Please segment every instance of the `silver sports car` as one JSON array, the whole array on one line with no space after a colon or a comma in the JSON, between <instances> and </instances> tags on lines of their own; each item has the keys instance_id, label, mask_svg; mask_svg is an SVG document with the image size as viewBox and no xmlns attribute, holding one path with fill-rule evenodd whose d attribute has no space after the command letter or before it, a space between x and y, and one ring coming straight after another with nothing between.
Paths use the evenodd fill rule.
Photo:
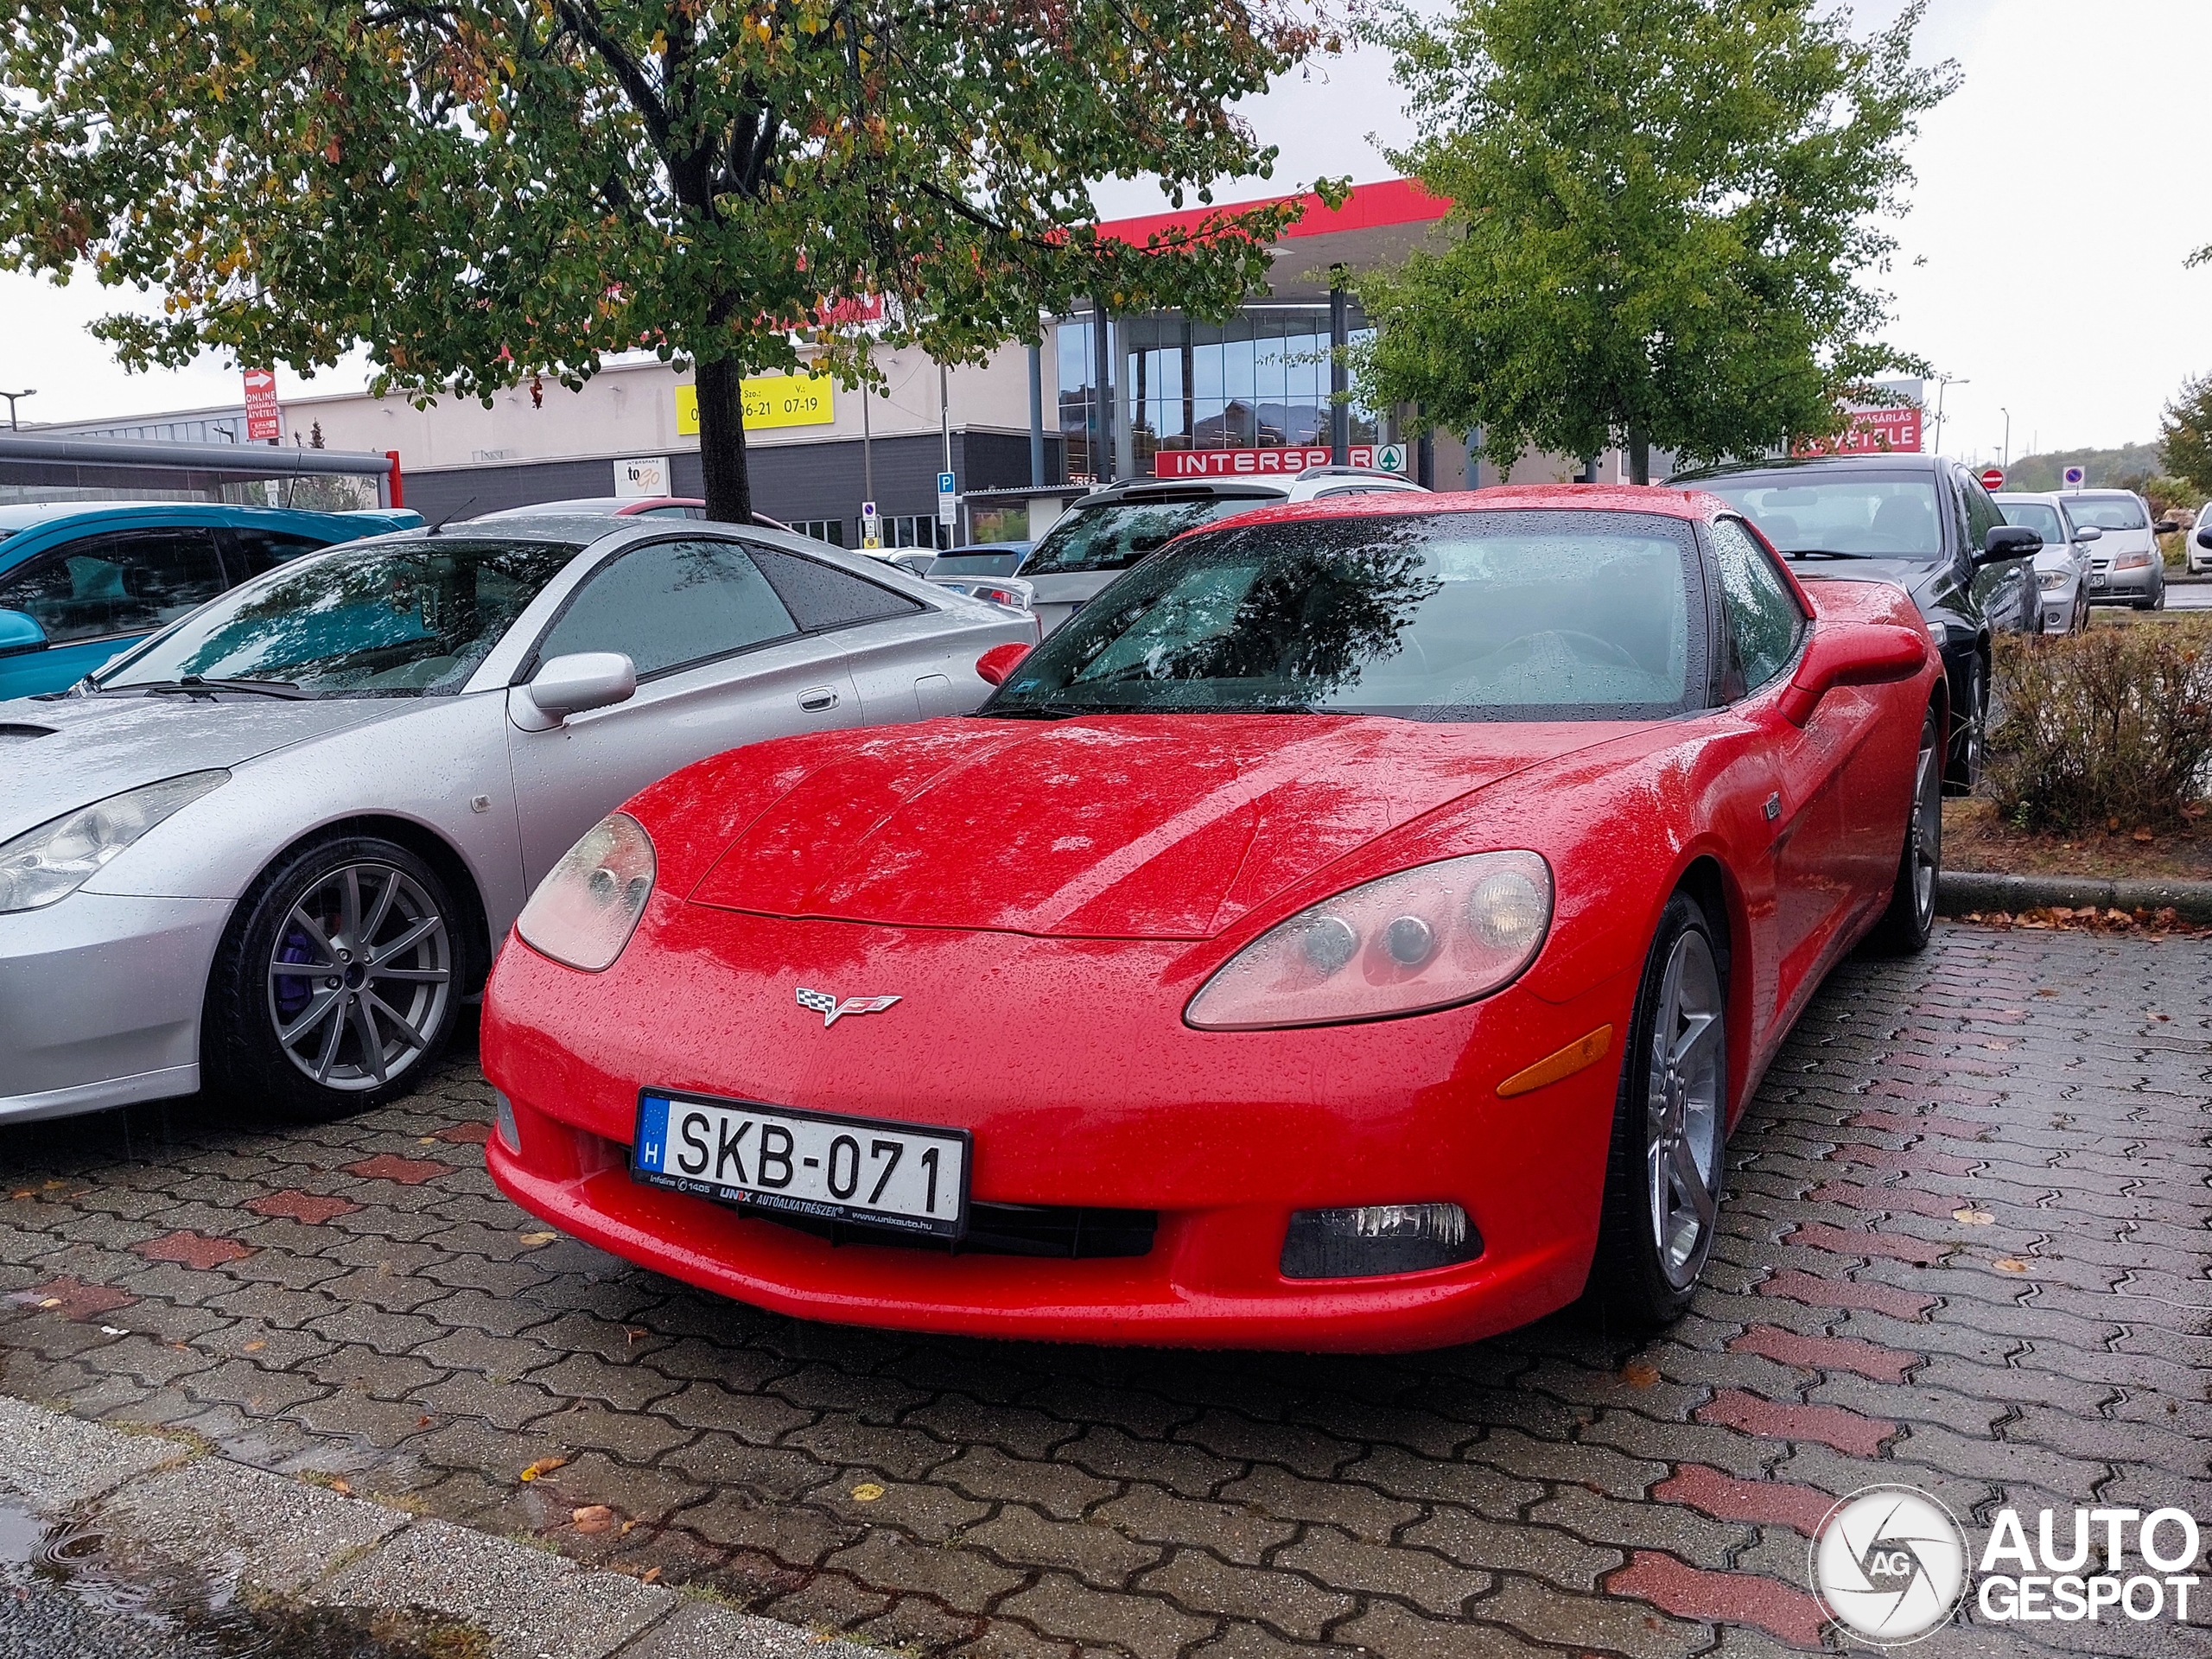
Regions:
<instances>
[{"instance_id":1,"label":"silver sports car","mask_svg":"<svg viewBox=\"0 0 2212 1659\"><path fill-rule=\"evenodd\" d=\"M1034 643L1034 620L796 536L703 523L549 518L388 536L289 562L181 618L62 695L0 702L0 1120L64 1115L221 1084L304 1115L365 1106L399 1090L440 1047L534 883L604 814L642 785L696 759L772 735L965 713L989 690L976 661L995 646Z\"/></svg>"}]
</instances>

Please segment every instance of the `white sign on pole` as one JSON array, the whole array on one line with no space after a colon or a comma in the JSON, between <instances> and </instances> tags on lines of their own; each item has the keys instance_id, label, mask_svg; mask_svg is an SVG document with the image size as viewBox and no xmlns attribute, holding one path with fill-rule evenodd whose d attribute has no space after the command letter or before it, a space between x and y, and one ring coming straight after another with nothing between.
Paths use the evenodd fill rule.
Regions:
<instances>
[{"instance_id":1,"label":"white sign on pole","mask_svg":"<svg viewBox=\"0 0 2212 1659\"><path fill-rule=\"evenodd\" d=\"M937 475L938 505L938 516L941 524L950 527L957 523L957 495L955 474L950 471L943 471Z\"/></svg>"},{"instance_id":2,"label":"white sign on pole","mask_svg":"<svg viewBox=\"0 0 2212 1659\"><path fill-rule=\"evenodd\" d=\"M1379 469L1403 474L1408 471L1406 447L1402 444L1391 443L1379 446L1376 452L1376 465Z\"/></svg>"},{"instance_id":3,"label":"white sign on pole","mask_svg":"<svg viewBox=\"0 0 2212 1659\"><path fill-rule=\"evenodd\" d=\"M2079 466L2069 466L2063 470L2063 480L2065 487L2070 490L2082 488L2085 480L2085 469Z\"/></svg>"},{"instance_id":4,"label":"white sign on pole","mask_svg":"<svg viewBox=\"0 0 2212 1659\"><path fill-rule=\"evenodd\" d=\"M865 550L880 550L883 545L880 518L876 502L865 500L861 505L861 547Z\"/></svg>"}]
</instances>

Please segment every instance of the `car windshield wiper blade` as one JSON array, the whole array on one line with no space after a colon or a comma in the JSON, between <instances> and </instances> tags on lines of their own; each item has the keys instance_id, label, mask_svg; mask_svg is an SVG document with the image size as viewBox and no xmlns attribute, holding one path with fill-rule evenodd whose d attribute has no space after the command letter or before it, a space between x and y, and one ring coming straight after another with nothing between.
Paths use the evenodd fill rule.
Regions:
<instances>
[{"instance_id":1,"label":"car windshield wiper blade","mask_svg":"<svg viewBox=\"0 0 2212 1659\"><path fill-rule=\"evenodd\" d=\"M1864 552L1821 548L1783 549L1784 557L1792 560L1801 558L1865 559L1878 556Z\"/></svg>"},{"instance_id":2,"label":"car windshield wiper blade","mask_svg":"<svg viewBox=\"0 0 2212 1659\"><path fill-rule=\"evenodd\" d=\"M211 678L197 675L187 675L176 680L133 683L100 689L121 691L137 691L154 695L183 695L188 696L210 696L218 690L246 692L287 700L312 700L315 695L289 682L236 678Z\"/></svg>"}]
</instances>

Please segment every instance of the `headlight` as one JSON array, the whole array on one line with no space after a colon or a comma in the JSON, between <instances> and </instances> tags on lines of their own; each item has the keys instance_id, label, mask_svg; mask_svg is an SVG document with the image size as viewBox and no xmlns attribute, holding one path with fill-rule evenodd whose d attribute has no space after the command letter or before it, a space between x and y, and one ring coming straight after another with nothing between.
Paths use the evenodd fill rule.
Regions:
<instances>
[{"instance_id":1,"label":"headlight","mask_svg":"<svg viewBox=\"0 0 2212 1659\"><path fill-rule=\"evenodd\" d=\"M1210 978L1185 1010L1188 1024L1204 1029L1243 1030L1346 1022L1446 1007L1491 994L1510 982L1534 958L1548 931L1554 897L1550 871L1540 855L1517 850L1473 855L1427 865L1356 887L1291 918L1243 949Z\"/></svg>"},{"instance_id":2,"label":"headlight","mask_svg":"<svg viewBox=\"0 0 2212 1659\"><path fill-rule=\"evenodd\" d=\"M170 816L229 779L227 770L209 770L180 776L115 795L39 826L0 846L0 913L33 910L52 904L76 891L124 849Z\"/></svg>"},{"instance_id":3,"label":"headlight","mask_svg":"<svg viewBox=\"0 0 2212 1659\"><path fill-rule=\"evenodd\" d=\"M2037 582L2039 588L2047 591L2062 588L2069 580L2069 574L2063 570L2049 570L2037 573Z\"/></svg>"},{"instance_id":4,"label":"headlight","mask_svg":"<svg viewBox=\"0 0 2212 1659\"><path fill-rule=\"evenodd\" d=\"M2147 568L2152 563L2152 556L2147 553L2138 552L2120 555L2113 560L2112 569L2125 569Z\"/></svg>"},{"instance_id":5,"label":"headlight","mask_svg":"<svg viewBox=\"0 0 2212 1659\"><path fill-rule=\"evenodd\" d=\"M627 815L616 811L602 820L571 848L536 890L517 919L517 933L535 950L569 966L592 972L604 970L620 956L641 916L654 883L656 864L653 847L644 828Z\"/></svg>"}]
</instances>

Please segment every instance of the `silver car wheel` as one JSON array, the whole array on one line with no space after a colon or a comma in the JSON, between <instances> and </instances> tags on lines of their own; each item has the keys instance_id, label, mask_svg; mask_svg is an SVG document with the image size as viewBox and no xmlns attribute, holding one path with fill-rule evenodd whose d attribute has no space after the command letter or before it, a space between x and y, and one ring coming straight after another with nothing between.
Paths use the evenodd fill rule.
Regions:
<instances>
[{"instance_id":1,"label":"silver car wheel","mask_svg":"<svg viewBox=\"0 0 2212 1659\"><path fill-rule=\"evenodd\" d=\"M1719 979L1709 943L1701 931L1690 930L1678 938L1668 957L1653 1024L1648 1090L1645 1160L1650 1217L1658 1263L1669 1284L1678 1292L1688 1288L1701 1267L1715 1222L1724 1107L1725 1012Z\"/></svg>"},{"instance_id":2,"label":"silver car wheel","mask_svg":"<svg viewBox=\"0 0 2212 1659\"><path fill-rule=\"evenodd\" d=\"M297 1069L319 1086L350 1093L376 1089L416 1061L442 1028L452 990L453 957L448 925L424 889L404 872L386 863L346 863L321 876L298 898L280 925L268 969L268 1010L278 1045Z\"/></svg>"},{"instance_id":3,"label":"silver car wheel","mask_svg":"<svg viewBox=\"0 0 2212 1659\"><path fill-rule=\"evenodd\" d=\"M1932 924L1940 860L1942 798L1938 750L1933 741L1919 750L1916 768L1915 804L1909 830L1915 914L1923 930Z\"/></svg>"}]
</instances>

